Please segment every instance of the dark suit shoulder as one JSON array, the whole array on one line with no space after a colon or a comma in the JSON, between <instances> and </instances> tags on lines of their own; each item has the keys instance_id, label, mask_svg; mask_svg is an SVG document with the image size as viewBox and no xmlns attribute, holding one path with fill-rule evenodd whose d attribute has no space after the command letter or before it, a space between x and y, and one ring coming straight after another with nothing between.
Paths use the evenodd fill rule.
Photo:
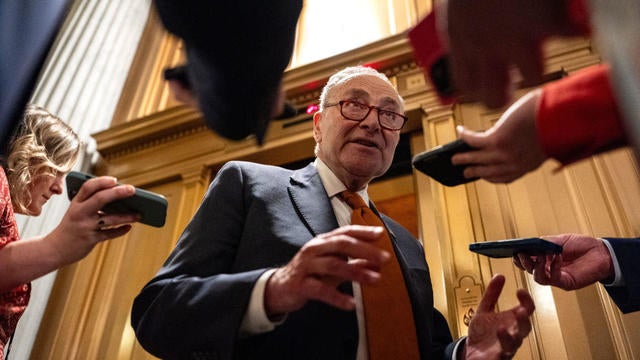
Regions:
<instances>
[{"instance_id":1,"label":"dark suit shoulder","mask_svg":"<svg viewBox=\"0 0 640 360\"><path fill-rule=\"evenodd\" d=\"M225 163L218 173L218 175L231 171L238 171L242 174L246 174L246 176L253 177L275 176L278 177L289 177L294 171L277 166L268 165L244 161L230 161Z\"/></svg>"},{"instance_id":2,"label":"dark suit shoulder","mask_svg":"<svg viewBox=\"0 0 640 360\"><path fill-rule=\"evenodd\" d=\"M610 286L604 287L623 313L640 311L640 278L634 275L640 273L640 263L638 260L640 257L640 238L605 238L610 244L614 252L624 280L624 286Z\"/></svg>"}]
</instances>

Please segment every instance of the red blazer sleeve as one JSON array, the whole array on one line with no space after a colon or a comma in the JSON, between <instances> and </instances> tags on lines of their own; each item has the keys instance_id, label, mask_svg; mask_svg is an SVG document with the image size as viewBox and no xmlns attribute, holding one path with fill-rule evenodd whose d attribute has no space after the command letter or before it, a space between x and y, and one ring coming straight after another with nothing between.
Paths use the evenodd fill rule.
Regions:
<instances>
[{"instance_id":1,"label":"red blazer sleeve","mask_svg":"<svg viewBox=\"0 0 640 360\"><path fill-rule=\"evenodd\" d=\"M609 79L609 68L605 65L596 65L585 69L568 77L545 86L542 93L537 114L536 123L539 138L546 154L565 164L571 163L594 154L622 146L626 144L622 121Z\"/></svg>"}]
</instances>

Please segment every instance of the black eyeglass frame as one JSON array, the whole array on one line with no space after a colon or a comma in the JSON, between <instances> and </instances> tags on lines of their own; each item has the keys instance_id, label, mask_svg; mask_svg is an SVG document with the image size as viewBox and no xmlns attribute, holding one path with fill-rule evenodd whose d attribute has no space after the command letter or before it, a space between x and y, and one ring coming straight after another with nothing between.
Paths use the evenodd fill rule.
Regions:
<instances>
[{"instance_id":1,"label":"black eyeglass frame","mask_svg":"<svg viewBox=\"0 0 640 360\"><path fill-rule=\"evenodd\" d=\"M326 104L324 107L326 108L335 106L340 104L340 112L343 117L348 120L361 122L369 116L371 110L376 109L378 117L377 115L378 124L383 128L387 130L394 131L400 131L408 121L408 117L402 114L388 110L383 109L379 107L372 105L368 105L357 101L351 100L341 100L337 102L330 104ZM343 103L354 103L368 108L367 113L360 119L355 118L347 116L343 112ZM388 113L394 114L401 117L403 121L402 125L398 128L393 128L383 125L380 119L380 111Z\"/></svg>"}]
</instances>

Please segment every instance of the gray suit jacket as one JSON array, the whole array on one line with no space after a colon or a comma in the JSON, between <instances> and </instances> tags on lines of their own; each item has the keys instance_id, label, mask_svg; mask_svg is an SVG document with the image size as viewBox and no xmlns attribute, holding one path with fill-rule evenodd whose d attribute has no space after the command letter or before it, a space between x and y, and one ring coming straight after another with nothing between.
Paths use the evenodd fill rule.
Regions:
<instances>
[{"instance_id":1,"label":"gray suit jacket","mask_svg":"<svg viewBox=\"0 0 640 360\"><path fill-rule=\"evenodd\" d=\"M286 264L308 240L338 227L331 204L315 167L311 165L297 171L243 162L230 162L220 170L193 219L183 233L176 247L161 270L142 290L133 303L132 323L138 339L145 349L157 356L165 358L264 359L355 359L358 333L355 313L342 311L313 300L296 312L289 314L285 322L269 333L240 338L238 332L256 281L266 270ZM433 308L433 296L428 269L420 243L400 225L383 215L383 220L391 232L411 299L422 359L446 359L445 348L450 352L453 345L449 329L443 316ZM350 284L343 284L341 290L351 292Z\"/></svg>"}]
</instances>

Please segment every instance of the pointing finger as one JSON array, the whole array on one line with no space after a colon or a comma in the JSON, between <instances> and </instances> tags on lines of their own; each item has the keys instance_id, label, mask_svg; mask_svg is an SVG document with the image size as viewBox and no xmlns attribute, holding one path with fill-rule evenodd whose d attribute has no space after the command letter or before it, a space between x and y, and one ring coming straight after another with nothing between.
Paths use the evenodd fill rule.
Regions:
<instances>
[{"instance_id":1,"label":"pointing finger","mask_svg":"<svg viewBox=\"0 0 640 360\"><path fill-rule=\"evenodd\" d=\"M491 281L487 287L485 294L482 299L478 307L478 312L494 312L497 301L505 283L505 277L500 274L496 274Z\"/></svg>"}]
</instances>

